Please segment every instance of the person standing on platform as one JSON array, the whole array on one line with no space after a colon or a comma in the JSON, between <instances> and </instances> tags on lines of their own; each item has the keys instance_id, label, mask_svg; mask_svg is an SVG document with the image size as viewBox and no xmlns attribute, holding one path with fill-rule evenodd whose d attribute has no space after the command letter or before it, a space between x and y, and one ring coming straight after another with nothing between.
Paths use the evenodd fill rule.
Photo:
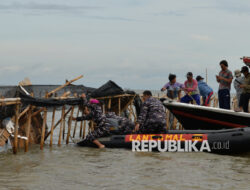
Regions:
<instances>
[{"instance_id":1,"label":"person standing on platform","mask_svg":"<svg viewBox=\"0 0 250 190\"><path fill-rule=\"evenodd\" d=\"M216 75L217 82L219 83L219 89L218 93L219 101L219 107L223 109L229 109L230 111L230 95L231 85L233 78L232 72L228 69L228 64L226 60L222 60L220 63L221 70L219 73L219 75Z\"/></svg>"},{"instance_id":2,"label":"person standing on platform","mask_svg":"<svg viewBox=\"0 0 250 190\"><path fill-rule=\"evenodd\" d=\"M241 94L240 101L239 105L240 109L239 111L242 111L242 108L244 112L248 112L249 103L250 95L250 75L249 70L247 66L243 66L241 70L241 73L243 73L245 77L244 82L244 83L240 85L240 89L241 88L243 89L243 93Z\"/></svg>"},{"instance_id":3,"label":"person standing on platform","mask_svg":"<svg viewBox=\"0 0 250 190\"><path fill-rule=\"evenodd\" d=\"M236 91L237 103L237 107L239 107L240 97L243 92L243 88L240 88L240 85L244 83L244 76L241 76L241 72L240 70L236 70L234 71L235 77L234 81L233 84L234 82L234 87Z\"/></svg>"}]
</instances>

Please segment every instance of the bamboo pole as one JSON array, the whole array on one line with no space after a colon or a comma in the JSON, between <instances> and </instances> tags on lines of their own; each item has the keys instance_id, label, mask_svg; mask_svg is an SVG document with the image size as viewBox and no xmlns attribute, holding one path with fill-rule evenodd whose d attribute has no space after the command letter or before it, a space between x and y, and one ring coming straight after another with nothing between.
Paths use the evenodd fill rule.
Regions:
<instances>
[{"instance_id":1,"label":"bamboo pole","mask_svg":"<svg viewBox=\"0 0 250 190\"><path fill-rule=\"evenodd\" d=\"M73 134L73 139L75 136L77 125L78 122L76 120L75 123ZM78 106L77 115L78 118L80 111L80 106Z\"/></svg>"},{"instance_id":2,"label":"bamboo pole","mask_svg":"<svg viewBox=\"0 0 250 190\"><path fill-rule=\"evenodd\" d=\"M25 113L29 111L31 106L29 105L19 114L19 118L17 119L20 119Z\"/></svg>"},{"instance_id":3,"label":"bamboo pole","mask_svg":"<svg viewBox=\"0 0 250 190\"><path fill-rule=\"evenodd\" d=\"M121 116L121 98L119 96L118 101L118 115Z\"/></svg>"},{"instance_id":4,"label":"bamboo pole","mask_svg":"<svg viewBox=\"0 0 250 190\"><path fill-rule=\"evenodd\" d=\"M53 128L54 131L56 127L61 123L62 119L63 118L59 119ZM67 115L71 110L71 107L64 115L64 119ZM45 137L45 141L51 133L51 131L49 132L48 133Z\"/></svg>"},{"instance_id":5,"label":"bamboo pole","mask_svg":"<svg viewBox=\"0 0 250 190\"><path fill-rule=\"evenodd\" d=\"M136 95L132 95L134 96L130 99L132 100L128 100L130 101L122 108L124 109L121 109L121 113L125 111L123 110L126 110L131 103L131 101L132 103Z\"/></svg>"},{"instance_id":6,"label":"bamboo pole","mask_svg":"<svg viewBox=\"0 0 250 190\"><path fill-rule=\"evenodd\" d=\"M176 130L177 122L176 116L175 118L174 116L173 126L173 130Z\"/></svg>"},{"instance_id":7,"label":"bamboo pole","mask_svg":"<svg viewBox=\"0 0 250 190\"><path fill-rule=\"evenodd\" d=\"M65 106L63 106L62 109L61 120L60 125L60 129L58 142L58 146L62 145L61 144L62 133L63 127L65 123L64 120L65 122L64 114L65 116Z\"/></svg>"},{"instance_id":8,"label":"bamboo pole","mask_svg":"<svg viewBox=\"0 0 250 190\"><path fill-rule=\"evenodd\" d=\"M80 76L74 79L67 82L63 85L62 85L48 93L48 97L49 96L58 91L65 87L78 80L84 77L82 76L84 75L80 75Z\"/></svg>"},{"instance_id":9,"label":"bamboo pole","mask_svg":"<svg viewBox=\"0 0 250 190\"><path fill-rule=\"evenodd\" d=\"M102 107L103 111L103 113L104 115L106 111L105 108L105 103L103 103Z\"/></svg>"},{"instance_id":10,"label":"bamboo pole","mask_svg":"<svg viewBox=\"0 0 250 190\"><path fill-rule=\"evenodd\" d=\"M85 138L86 125L86 120L84 120L84 122L83 133L81 134L83 134L82 138Z\"/></svg>"},{"instance_id":11,"label":"bamboo pole","mask_svg":"<svg viewBox=\"0 0 250 190\"><path fill-rule=\"evenodd\" d=\"M72 118L73 118L74 110L74 106L72 106L71 113L69 120L68 127L68 131L66 140L66 144L70 143L69 142L69 139L71 132Z\"/></svg>"},{"instance_id":12,"label":"bamboo pole","mask_svg":"<svg viewBox=\"0 0 250 190\"><path fill-rule=\"evenodd\" d=\"M45 110L45 107L41 108L32 114L32 117L36 116L36 115Z\"/></svg>"},{"instance_id":13,"label":"bamboo pole","mask_svg":"<svg viewBox=\"0 0 250 190\"><path fill-rule=\"evenodd\" d=\"M43 118L42 132L41 136L40 149L43 150L44 141L45 135L46 126L47 120L47 108L45 108Z\"/></svg>"},{"instance_id":14,"label":"bamboo pole","mask_svg":"<svg viewBox=\"0 0 250 190\"><path fill-rule=\"evenodd\" d=\"M20 103L21 99L22 98L0 98L0 103L1 103L5 102L3 103L10 102L14 104L19 103Z\"/></svg>"},{"instance_id":15,"label":"bamboo pole","mask_svg":"<svg viewBox=\"0 0 250 190\"><path fill-rule=\"evenodd\" d=\"M103 97L99 97L95 99L101 100L104 99L109 99L109 98L113 99L111 98L125 97L131 97L136 95L133 94L125 94L121 95L109 96Z\"/></svg>"},{"instance_id":16,"label":"bamboo pole","mask_svg":"<svg viewBox=\"0 0 250 190\"><path fill-rule=\"evenodd\" d=\"M80 126L80 131L79 136L81 139L82 135L83 125L83 121L81 121Z\"/></svg>"},{"instance_id":17,"label":"bamboo pole","mask_svg":"<svg viewBox=\"0 0 250 190\"><path fill-rule=\"evenodd\" d=\"M18 121L19 113L20 105L18 104L16 104L15 113L15 123L14 138L13 149L13 153L15 154L17 153L18 139Z\"/></svg>"},{"instance_id":18,"label":"bamboo pole","mask_svg":"<svg viewBox=\"0 0 250 190\"><path fill-rule=\"evenodd\" d=\"M54 125L55 119L56 107L54 107L52 115L51 129L50 138L50 145L52 148L53 143L53 139Z\"/></svg>"},{"instance_id":19,"label":"bamboo pole","mask_svg":"<svg viewBox=\"0 0 250 190\"><path fill-rule=\"evenodd\" d=\"M108 111L110 111L111 107L111 98L109 98L108 105Z\"/></svg>"},{"instance_id":20,"label":"bamboo pole","mask_svg":"<svg viewBox=\"0 0 250 190\"><path fill-rule=\"evenodd\" d=\"M28 147L30 139L30 132L31 124L32 110L32 106L31 106L28 111L28 117L26 127L26 134L27 140L25 142L25 152L28 152Z\"/></svg>"}]
</instances>

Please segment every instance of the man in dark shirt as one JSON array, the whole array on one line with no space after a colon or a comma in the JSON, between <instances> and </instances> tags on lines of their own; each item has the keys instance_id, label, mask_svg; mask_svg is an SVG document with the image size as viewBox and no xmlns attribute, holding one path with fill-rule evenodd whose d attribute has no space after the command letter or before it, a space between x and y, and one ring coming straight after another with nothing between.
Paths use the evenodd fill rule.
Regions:
<instances>
[{"instance_id":1,"label":"man in dark shirt","mask_svg":"<svg viewBox=\"0 0 250 190\"><path fill-rule=\"evenodd\" d=\"M144 102L142 106L141 111L136 123L135 130L136 131L138 131L140 133L162 133L165 131L166 123L166 113L162 104L158 99L152 97L152 93L149 91L144 91L143 94L143 98Z\"/></svg>"}]
</instances>

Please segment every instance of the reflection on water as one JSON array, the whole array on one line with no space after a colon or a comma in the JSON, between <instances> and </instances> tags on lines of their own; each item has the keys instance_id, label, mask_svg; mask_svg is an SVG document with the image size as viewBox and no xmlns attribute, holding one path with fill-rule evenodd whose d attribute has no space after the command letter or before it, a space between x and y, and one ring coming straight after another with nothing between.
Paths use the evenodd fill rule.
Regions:
<instances>
[{"instance_id":1,"label":"reflection on water","mask_svg":"<svg viewBox=\"0 0 250 190\"><path fill-rule=\"evenodd\" d=\"M29 152L25 154L21 152L17 155L13 155L11 151L3 152L0 155L0 162L1 166L0 173L0 189L66 189L128 189L171 189L249 189L250 185L249 179L250 175L250 155L238 156L226 156L204 153L139 153L135 153L129 150L119 149L110 149L100 150L92 148L87 148L79 147L72 145L59 147L55 146L51 149L46 145L44 151L40 151L39 146L33 147Z\"/></svg>"}]
</instances>

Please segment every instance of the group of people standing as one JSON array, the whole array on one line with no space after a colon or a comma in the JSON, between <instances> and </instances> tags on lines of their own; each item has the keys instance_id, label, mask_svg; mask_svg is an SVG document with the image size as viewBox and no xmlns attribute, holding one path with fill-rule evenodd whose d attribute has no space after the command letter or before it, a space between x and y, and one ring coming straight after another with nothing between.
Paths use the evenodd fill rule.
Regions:
<instances>
[{"instance_id":1,"label":"group of people standing","mask_svg":"<svg viewBox=\"0 0 250 190\"><path fill-rule=\"evenodd\" d=\"M169 82L162 87L161 91L167 90L167 96L171 99L175 99L183 103L188 103L192 102L195 104L200 105L200 96L202 97L204 106L209 106L209 103L214 93L212 88L205 83L203 77L199 76L196 77L196 81L193 77L192 72L188 72L186 76L187 80L183 84L176 82L176 75L172 74L169 75ZM236 70L235 73L234 87L235 87L237 93L238 107L235 111L241 111L248 112L248 104L250 97L250 79L249 70L247 66L243 66L240 70ZM228 64L226 60L222 60L219 64L220 64L221 70L217 76L216 74L216 79L219 84L218 96L219 102L219 107L223 109L230 109L231 101L230 93L231 89L231 84L233 80L233 76L232 72L228 68ZM185 95L181 98L181 91L185 91ZM241 76L241 72L243 75L245 76Z\"/></svg>"}]
</instances>

